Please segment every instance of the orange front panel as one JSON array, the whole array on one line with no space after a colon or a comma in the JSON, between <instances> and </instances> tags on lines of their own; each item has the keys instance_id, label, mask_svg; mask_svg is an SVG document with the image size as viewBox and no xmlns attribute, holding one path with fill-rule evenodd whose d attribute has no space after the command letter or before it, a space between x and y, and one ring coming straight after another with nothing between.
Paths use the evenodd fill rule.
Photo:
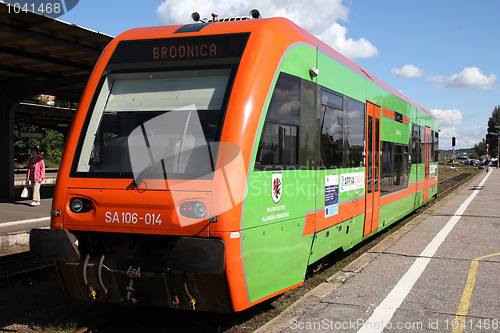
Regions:
<instances>
[{"instance_id":1,"label":"orange front panel","mask_svg":"<svg viewBox=\"0 0 500 333\"><path fill-rule=\"evenodd\" d=\"M244 191L254 143L262 112L280 61L286 49L294 42L314 43L311 36L286 19L270 19L208 24L199 31L176 33L180 26L144 28L134 29L124 33L113 40L103 53L90 78L83 95L66 144L66 153L63 159L53 203L53 209L63 211L62 216L52 218L52 227L82 230L93 230L119 232L220 237L226 244L226 272L234 309L238 311L249 307L241 253L241 240L237 233L241 230L241 198ZM243 174L238 176L230 170L219 174L225 181L218 182L218 192L228 196L232 209L218 215L218 222L209 224L207 220L182 223L177 213L170 190L172 184L156 184L165 191L147 191L139 194L131 185L131 179L86 179L69 177L74 155L90 105L104 70L119 42L124 40L157 39L250 32L250 36L238 67L232 89L233 93L228 101L220 142L235 144L239 149ZM225 210L220 207L221 200L210 200L222 198L212 186L200 182L191 184L191 188L182 188L190 185L181 183L175 185L181 195L185 194L186 198L196 194L196 198L208 204L214 210ZM96 203L97 211L92 215L76 217L68 209L69 200L76 195L93 199ZM150 222L153 215L160 216L162 224L145 224L146 216ZM218 167L230 164L220 155L217 161ZM234 179L243 181L234 184ZM240 174L241 168L236 168ZM151 55L155 54L152 48Z\"/></svg>"}]
</instances>

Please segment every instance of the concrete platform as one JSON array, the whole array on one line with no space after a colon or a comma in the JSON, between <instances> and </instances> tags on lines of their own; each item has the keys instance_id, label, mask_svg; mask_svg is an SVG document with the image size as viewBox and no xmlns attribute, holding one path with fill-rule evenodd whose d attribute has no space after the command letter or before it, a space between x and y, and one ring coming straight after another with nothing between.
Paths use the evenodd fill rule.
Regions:
<instances>
[{"instance_id":1,"label":"concrete platform","mask_svg":"<svg viewBox=\"0 0 500 333\"><path fill-rule=\"evenodd\" d=\"M310 292L279 316L260 328L257 332L493 332L500 332L500 171L496 169L487 174L482 173L443 200L435 204L424 213L355 261L350 265Z\"/></svg>"},{"instance_id":2,"label":"concrete platform","mask_svg":"<svg viewBox=\"0 0 500 333\"><path fill-rule=\"evenodd\" d=\"M43 186L41 189L41 205L33 207L29 205L32 201L31 198L27 199L20 198L21 188L16 188L16 199L12 201L0 202L0 255L29 250L29 231L33 228L40 228L49 227L50 223L50 213L52 201L53 186Z\"/></svg>"}]
</instances>

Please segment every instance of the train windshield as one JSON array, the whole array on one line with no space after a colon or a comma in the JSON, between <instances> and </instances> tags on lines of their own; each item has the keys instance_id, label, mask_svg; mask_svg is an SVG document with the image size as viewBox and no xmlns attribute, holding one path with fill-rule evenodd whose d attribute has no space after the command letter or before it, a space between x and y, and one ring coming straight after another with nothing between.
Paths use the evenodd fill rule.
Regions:
<instances>
[{"instance_id":1,"label":"train windshield","mask_svg":"<svg viewBox=\"0 0 500 333\"><path fill-rule=\"evenodd\" d=\"M227 92L232 70L227 68L183 71L111 74L106 77L87 125L85 134L80 140L76 171L77 175L116 178L134 178L139 182L145 179L193 179L209 175L214 169L224 113Z\"/></svg>"}]
</instances>

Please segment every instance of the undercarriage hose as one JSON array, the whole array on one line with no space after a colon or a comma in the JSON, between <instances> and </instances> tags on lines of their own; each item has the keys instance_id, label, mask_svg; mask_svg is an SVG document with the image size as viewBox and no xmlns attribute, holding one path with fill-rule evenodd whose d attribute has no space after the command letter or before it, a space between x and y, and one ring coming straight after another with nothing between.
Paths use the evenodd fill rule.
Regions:
<instances>
[{"instance_id":1,"label":"undercarriage hose","mask_svg":"<svg viewBox=\"0 0 500 333\"><path fill-rule=\"evenodd\" d=\"M90 259L90 255L88 254L87 254L84 260L82 271L82 276L84 284L87 288L89 292L89 297L90 297L95 300L96 298L96 293L92 286L91 286L88 284L87 273L88 264Z\"/></svg>"},{"instance_id":2,"label":"undercarriage hose","mask_svg":"<svg viewBox=\"0 0 500 333\"><path fill-rule=\"evenodd\" d=\"M184 285L184 290L186 294L186 295L190 301L191 305L193 310L195 310L195 307L196 301L192 295L190 293L188 289L187 279L187 275L184 271L183 275Z\"/></svg>"},{"instance_id":3,"label":"undercarriage hose","mask_svg":"<svg viewBox=\"0 0 500 333\"><path fill-rule=\"evenodd\" d=\"M98 281L101 288L104 294L103 295L103 299L106 300L108 299L109 295L108 296L108 291L103 282L102 277L102 270L103 264L105 257L106 256L102 255L99 262L98 267L97 273L98 277Z\"/></svg>"}]
</instances>

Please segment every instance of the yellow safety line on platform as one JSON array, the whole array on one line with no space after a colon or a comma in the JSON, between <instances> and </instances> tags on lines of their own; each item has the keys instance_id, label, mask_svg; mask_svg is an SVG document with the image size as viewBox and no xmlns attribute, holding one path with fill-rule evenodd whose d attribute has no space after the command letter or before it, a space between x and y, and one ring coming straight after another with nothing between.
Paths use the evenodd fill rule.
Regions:
<instances>
[{"instance_id":1,"label":"yellow safety line on platform","mask_svg":"<svg viewBox=\"0 0 500 333\"><path fill-rule=\"evenodd\" d=\"M500 255L500 253L496 253L494 254L486 255L472 260L467 280L461 300L456 315L454 322L452 324L453 328L452 333L460 333L464 331L465 326L464 322L468 313L470 303L470 299L473 291L476 280L476 275L479 261L491 257Z\"/></svg>"}]
</instances>

